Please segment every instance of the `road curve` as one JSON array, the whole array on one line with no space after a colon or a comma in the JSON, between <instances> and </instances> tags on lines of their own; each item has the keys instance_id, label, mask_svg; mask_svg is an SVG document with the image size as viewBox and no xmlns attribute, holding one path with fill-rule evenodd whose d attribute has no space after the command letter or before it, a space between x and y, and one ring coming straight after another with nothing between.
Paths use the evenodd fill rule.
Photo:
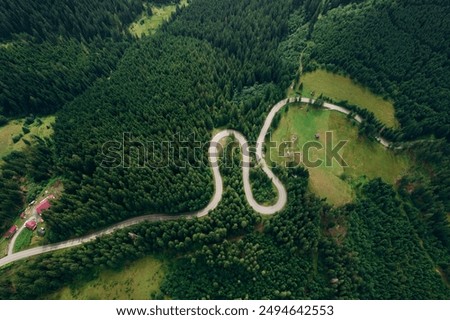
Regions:
<instances>
[{"instance_id":1,"label":"road curve","mask_svg":"<svg viewBox=\"0 0 450 320\"><path fill-rule=\"evenodd\" d=\"M240 132L233 130L224 130L216 134L211 140L208 152L209 161L213 173L215 188L214 196L205 208L193 213L185 213L180 215L158 214L154 214L137 217L129 219L89 235L55 244L51 244L29 249L15 253L10 251L8 255L0 260L0 267L19 260L42 254L73 247L92 241L99 237L110 234L118 230L144 222L168 221L172 220L197 218L205 216L217 207L221 200L223 192L223 182L219 167L220 163L219 159L221 146L220 141L224 138L232 136L239 142L242 152L242 163L244 190L248 203L256 212L266 215L270 215L282 210L287 201L287 193L285 188L281 181L277 178L267 165L265 160L263 147L265 138L275 116L283 107L289 103L300 102L308 104L314 104L314 99L296 97L282 100L275 105L268 114L256 143L256 159L258 163L263 170L272 181L278 192L278 200L273 206L265 206L260 204L255 200L253 195L249 177L251 160L250 151L250 147L246 139ZM348 115L350 111L342 107L328 103L324 103L323 107L327 109L334 110ZM391 143L381 138L376 138L380 143L387 147ZM358 114L353 118L359 122L364 121Z\"/></svg>"}]
</instances>

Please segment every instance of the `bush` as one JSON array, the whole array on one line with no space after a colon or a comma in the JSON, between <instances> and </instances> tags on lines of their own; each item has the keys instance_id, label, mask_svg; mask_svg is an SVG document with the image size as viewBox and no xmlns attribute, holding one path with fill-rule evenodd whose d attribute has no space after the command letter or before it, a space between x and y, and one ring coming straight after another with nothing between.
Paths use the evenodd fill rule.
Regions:
<instances>
[{"instance_id":1,"label":"bush","mask_svg":"<svg viewBox=\"0 0 450 320\"><path fill-rule=\"evenodd\" d=\"M35 118L33 115L31 115L25 119L25 125L30 125L34 122Z\"/></svg>"},{"instance_id":2,"label":"bush","mask_svg":"<svg viewBox=\"0 0 450 320\"><path fill-rule=\"evenodd\" d=\"M21 134L17 135L16 135L12 137L13 144L14 143L16 143L20 141L20 139L24 136Z\"/></svg>"},{"instance_id":3,"label":"bush","mask_svg":"<svg viewBox=\"0 0 450 320\"><path fill-rule=\"evenodd\" d=\"M24 134L27 134L31 131L30 130L28 127L24 126L23 125L22 130Z\"/></svg>"}]
</instances>

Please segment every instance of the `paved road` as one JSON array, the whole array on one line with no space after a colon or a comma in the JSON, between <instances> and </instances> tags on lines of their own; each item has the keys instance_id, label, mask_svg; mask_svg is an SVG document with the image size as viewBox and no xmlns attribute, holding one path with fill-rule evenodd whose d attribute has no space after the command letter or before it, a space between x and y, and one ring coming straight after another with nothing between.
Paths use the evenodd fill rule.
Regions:
<instances>
[{"instance_id":1,"label":"paved road","mask_svg":"<svg viewBox=\"0 0 450 320\"><path fill-rule=\"evenodd\" d=\"M264 158L263 145L268 131L275 116L286 104L300 101L304 103L312 104L315 100L307 98L289 98L279 102L272 108L267 117L256 143L256 160L263 170L272 181L278 192L278 200L273 206L265 206L258 204L254 198L252 191L249 177L251 160L250 153L250 147L247 141L243 135L237 131L233 130L224 130L218 133L212 138L208 152L209 160L213 173L215 188L215 192L212 199L206 207L200 211L178 215L156 214L147 215L134 218L124 221L100 231L86 236L58 243L38 247L14 253L11 250L8 255L0 260L0 267L12 262L45 253L77 246L92 241L97 238L114 232L114 231L138 224L145 221L151 222L162 221L167 221L181 219L189 219L206 216L211 211L217 207L221 200L223 192L223 182L219 167L219 158L221 145L220 142L223 138L234 136L240 144L243 156L242 163L244 189L247 200L250 205L256 212L266 215L270 215L280 211L285 205L287 201L287 193L285 188L281 181L277 178L267 165ZM342 107L328 103L324 103L324 108L337 111L348 115L350 111ZM377 138L379 142L385 146L389 146L389 142L381 138ZM355 115L355 120L359 122L363 120L359 115Z\"/></svg>"},{"instance_id":2,"label":"paved road","mask_svg":"<svg viewBox=\"0 0 450 320\"><path fill-rule=\"evenodd\" d=\"M287 193L285 187L281 182L268 167L262 156L262 151L256 154L259 164L263 170L273 182L278 192L278 201L272 206L265 206L258 204L253 195L250 180L251 155L250 153L251 149L245 137L240 133L234 130L223 130L213 137L209 150L209 159L213 172L215 183L215 189L216 191L212 201L207 208L215 208L220 201L222 195L223 187L222 178L219 169L219 163L218 159L219 151L218 145L220 140L227 137L232 136L239 142L242 152L242 163L244 190L249 205L257 212L261 214L268 215L273 214L281 210L285 205L287 201ZM210 211L206 210L202 210L200 216L205 215ZM263 132L267 133L267 129L263 128Z\"/></svg>"}]
</instances>

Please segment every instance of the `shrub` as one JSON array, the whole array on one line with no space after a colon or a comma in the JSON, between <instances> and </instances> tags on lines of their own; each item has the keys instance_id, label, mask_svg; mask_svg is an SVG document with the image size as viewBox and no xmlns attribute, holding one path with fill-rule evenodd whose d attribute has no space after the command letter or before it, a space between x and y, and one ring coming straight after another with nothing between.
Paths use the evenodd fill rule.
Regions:
<instances>
[{"instance_id":1,"label":"shrub","mask_svg":"<svg viewBox=\"0 0 450 320\"><path fill-rule=\"evenodd\" d=\"M31 115L25 119L25 125L30 125L34 122L35 118L33 115Z\"/></svg>"},{"instance_id":2,"label":"shrub","mask_svg":"<svg viewBox=\"0 0 450 320\"><path fill-rule=\"evenodd\" d=\"M24 136L21 134L19 134L12 137L13 144L14 143L16 143L20 141L20 139Z\"/></svg>"}]
</instances>

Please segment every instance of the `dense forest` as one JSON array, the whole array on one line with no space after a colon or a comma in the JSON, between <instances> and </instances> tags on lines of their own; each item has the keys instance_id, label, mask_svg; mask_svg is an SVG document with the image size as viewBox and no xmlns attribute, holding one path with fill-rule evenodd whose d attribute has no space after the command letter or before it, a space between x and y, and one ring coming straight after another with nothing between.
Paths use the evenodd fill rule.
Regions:
<instances>
[{"instance_id":1,"label":"dense forest","mask_svg":"<svg viewBox=\"0 0 450 320\"><path fill-rule=\"evenodd\" d=\"M285 210L274 218L264 221L249 208L244 198L239 155L228 153L224 160L234 162L236 166L224 167L223 171L225 188L224 197L218 208L205 218L197 220L181 220L163 223L145 223L125 229L82 246L65 251L41 256L22 263L16 268L10 266L1 270L7 277L0 278L0 299L31 299L41 297L71 282L81 283L95 277L100 268L119 269L125 264L148 254L163 252L173 263L161 287L161 292L149 298L200 299L428 299L449 299L450 289L443 282L427 252L420 244L410 219L414 216L407 208L407 203L399 201L393 189L379 180L372 181L361 189L361 200L340 209L332 209L307 191L308 172L303 169L277 169L277 173L286 185L289 193L289 201Z\"/></svg>"},{"instance_id":2,"label":"dense forest","mask_svg":"<svg viewBox=\"0 0 450 320\"><path fill-rule=\"evenodd\" d=\"M27 125L33 122L36 114L46 114L54 112L83 92L94 83L97 78L108 76L114 69L125 49L133 42L128 32L128 25L143 9L143 1L60 1L56 2L46 1L19 1L1 0L0 25L0 126L6 125L9 117L28 116L23 130L27 130ZM32 156L41 143L26 153L14 153L7 156L1 169L0 182L0 230L5 230L17 216L29 196L30 199L36 194L31 190L25 191L23 185L26 178L33 184L42 182L42 178L36 182L31 172L47 172L44 166L53 160L53 147L45 159L38 158L33 160Z\"/></svg>"},{"instance_id":3,"label":"dense forest","mask_svg":"<svg viewBox=\"0 0 450 320\"><path fill-rule=\"evenodd\" d=\"M143 0L135 0L92 1L84 0L76 1L64 0L56 2L49 0L38 1L12 0L1 0L0 4L2 8L0 15L0 41L11 40L22 34L27 34L39 41L43 41L60 37L82 39L86 40L93 39L97 36L104 37L118 38L127 31L128 25L133 21L135 17L143 11Z\"/></svg>"},{"instance_id":4,"label":"dense forest","mask_svg":"<svg viewBox=\"0 0 450 320\"><path fill-rule=\"evenodd\" d=\"M363 4L344 7L328 12L327 17L317 22L314 29L313 40L316 44L311 54L311 59L316 59L330 69L338 70L342 69L358 81L368 86L376 92L395 99L396 118L400 121L405 138L409 139L432 134L439 138L450 137L450 86L447 80L450 76L449 56L450 52L448 15L450 14L450 4L446 1L408 1L367 1Z\"/></svg>"},{"instance_id":5,"label":"dense forest","mask_svg":"<svg viewBox=\"0 0 450 320\"><path fill-rule=\"evenodd\" d=\"M147 1L60 1L53 3L46 1L16 1L2 0L1 5L0 80L0 127L8 123L8 117L27 116L27 125L34 121L35 115L53 113L82 93L99 78L108 76L112 73L126 48L134 42L128 31L128 25L142 12ZM39 159L34 160L37 167L33 170L31 165L25 166L21 159L28 159L24 162L33 161L28 155L17 153L11 154L4 159L5 164L1 170L0 185L0 230L5 230L14 220L28 198L33 199L34 190L25 191L23 187L25 179L35 184L34 178L28 174L27 167L31 170L46 172L42 167L52 161L54 156L53 151L44 162ZM177 1L160 0L157 4L177 3ZM14 170L10 168L15 161Z\"/></svg>"},{"instance_id":6,"label":"dense forest","mask_svg":"<svg viewBox=\"0 0 450 320\"><path fill-rule=\"evenodd\" d=\"M155 252L161 252L177 255L209 245L222 242L228 237L236 237L251 232L256 224L262 219L252 211L242 197L243 191L241 172L239 166L229 167L224 167L223 173L226 178L224 197L218 208L204 219L188 220L181 219L173 222L159 223L145 223L117 232L112 235L100 238L93 242L79 247L62 252L40 256L22 264L19 269L15 269L10 266L2 269L2 273L10 276L0 278L0 299L27 299L40 297L62 286L71 281L84 281L93 277L99 268L120 268L125 263ZM226 154L226 160L231 158L232 152ZM234 161L239 162L239 156L235 155Z\"/></svg>"},{"instance_id":7,"label":"dense forest","mask_svg":"<svg viewBox=\"0 0 450 320\"><path fill-rule=\"evenodd\" d=\"M224 180L224 196L218 207L205 218L139 224L69 250L43 255L1 268L0 299L36 299L72 283L84 283L104 269L120 270L126 264L148 254L164 254L171 266L158 295L148 298L203 299L450 299L450 236L446 214L449 210L448 83L448 5L445 1L329 0L192 0L189 6L178 10L155 35L137 40L128 35L126 26L144 9L144 1L61 1L53 11L33 2L3 0L6 8L19 17L32 10L34 20L2 18L0 57L9 63L0 64L10 75L0 79L0 84L9 88L0 92L0 113L8 116L58 111L53 140L38 140L24 152L14 152L4 159L0 180L0 218L8 223L27 194L20 188L23 178L38 184L56 175L64 178L65 195L43 215L48 227L47 241L54 242L82 235L134 216L159 212L175 214L203 209L213 194L212 178L206 153L213 129L225 127L239 130L251 141L255 141L269 108L283 97L298 69L300 53L304 53L303 72L319 67L350 75L353 79L394 100L401 127L394 135L402 147L409 147L425 168L391 186L378 179L356 186L357 200L343 207L333 208L307 190L309 174L302 168L273 170L288 189L288 204L279 214L264 220L250 209L244 195L239 153L225 152L223 160L235 165L220 167ZM251 177L256 198L263 203L277 197L271 184L258 168L252 168ZM374 118L363 130L379 130L379 124ZM21 92L17 79L27 79ZM53 53L56 64L45 63ZM17 67L20 61L28 61L23 68Z\"/></svg>"},{"instance_id":8,"label":"dense forest","mask_svg":"<svg viewBox=\"0 0 450 320\"><path fill-rule=\"evenodd\" d=\"M6 44L0 47L0 114L10 117L21 116L27 116L31 114L46 114L53 113L89 87L98 77L107 76L115 67L127 44L123 42L114 42L108 39L96 39L88 43L84 43L72 38L66 39L62 38L51 42L47 41L40 43L23 40Z\"/></svg>"},{"instance_id":9,"label":"dense forest","mask_svg":"<svg viewBox=\"0 0 450 320\"><path fill-rule=\"evenodd\" d=\"M288 188L289 200L287 208L275 217L255 226L255 232L242 237L237 237L190 252L175 262L161 289L163 294L176 299L368 299L447 299L450 293L436 269L448 268L449 257L444 248L437 246L440 255L437 267L428 252L430 248L425 248L418 240L417 226L413 221L417 221L419 213L408 201L400 201L392 187L379 180L373 181L361 188L359 200L355 203L339 209L332 209L306 191L308 174L301 169L290 169L290 172L277 172ZM233 181L233 173L229 171L227 181Z\"/></svg>"},{"instance_id":10,"label":"dense forest","mask_svg":"<svg viewBox=\"0 0 450 320\"><path fill-rule=\"evenodd\" d=\"M165 26L159 35L141 40L128 49L115 71L108 80L100 81L80 97L67 105L59 115L55 128L55 143L57 156L66 176L72 183L66 184L66 195L62 201L45 215L52 242L83 234L129 217L154 212L178 213L198 210L206 206L212 195L212 178L207 159L207 149L212 129L223 125L240 130L252 140L256 138L266 112L272 104L281 98L288 83L281 58L275 54L278 45L287 33L286 21L291 5L290 0L275 4L269 1L198 1L176 14L173 22ZM114 145L115 151L104 154L105 143ZM195 158L195 147L199 144L203 147ZM166 163L172 153L176 155L173 161ZM123 137L123 132L129 132L131 136ZM272 18L267 18L267 12L271 12ZM222 15L215 15L220 10Z\"/></svg>"},{"instance_id":11,"label":"dense forest","mask_svg":"<svg viewBox=\"0 0 450 320\"><path fill-rule=\"evenodd\" d=\"M88 88L97 78L109 75L132 39L127 27L144 9L144 0L85 1L24 1L0 0L0 29L0 114L8 117L53 113Z\"/></svg>"}]
</instances>

